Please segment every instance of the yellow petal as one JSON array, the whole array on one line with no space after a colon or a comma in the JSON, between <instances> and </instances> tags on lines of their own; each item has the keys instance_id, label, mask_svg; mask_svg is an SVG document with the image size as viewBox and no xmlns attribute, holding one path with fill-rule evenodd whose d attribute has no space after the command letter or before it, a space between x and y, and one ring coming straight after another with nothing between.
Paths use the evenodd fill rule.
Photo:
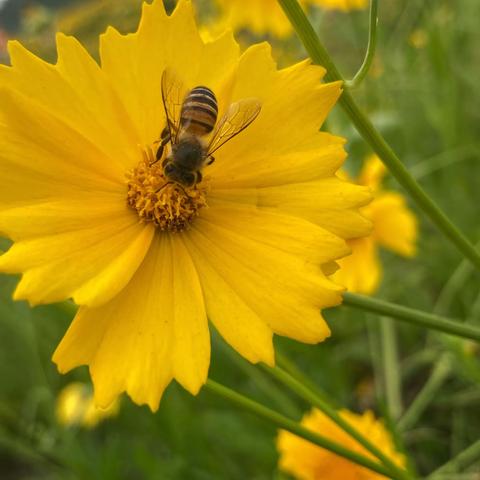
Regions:
<instances>
[{"instance_id":1,"label":"yellow petal","mask_svg":"<svg viewBox=\"0 0 480 480\"><path fill-rule=\"evenodd\" d=\"M281 430L278 435L277 446L280 454L279 465L281 469L291 474L297 479L328 480L382 480L387 478L365 468L301 438L287 431ZM379 448L386 457L400 467L405 467L405 457L400 453L396 451L393 439L381 420L377 420L370 410L361 415L342 409L337 412L344 420ZM321 411L315 409L303 416L301 425L313 432L317 432L338 444L352 451L373 459L373 455L369 452L359 443L351 437Z\"/></svg>"},{"instance_id":2,"label":"yellow petal","mask_svg":"<svg viewBox=\"0 0 480 480\"><path fill-rule=\"evenodd\" d=\"M260 181L258 172L266 172L266 165L271 169L267 181L271 174L277 183L288 183L305 180L305 177L295 177L292 168L293 163L290 154L297 155L299 150L309 153L308 161L316 160L320 170L323 169L318 161L322 159L322 150L336 144L336 150L332 160L338 167L338 160L345 158L339 140L318 132L323 121L341 93L340 83L319 84L325 70L304 61L286 69L277 71L268 44L262 44L251 47L241 56L236 73L230 100L234 101L251 97L257 98L261 104L261 111L259 115L248 128L223 146L215 155L216 161L208 170L217 185L231 186L239 176L242 186L246 186L245 179L250 179L249 186L256 186ZM299 174L305 174L305 168L300 165ZM330 169L332 158L325 155ZM313 157L315 149L318 153Z\"/></svg>"},{"instance_id":3,"label":"yellow petal","mask_svg":"<svg viewBox=\"0 0 480 480\"><path fill-rule=\"evenodd\" d=\"M85 122L88 127L88 136L96 145L100 145L108 154L113 163L120 163L123 169L133 167L138 161L138 146L140 137L120 100L113 90L105 74L79 42L75 38L57 34L58 61L57 68L62 75L70 84L79 97L84 115L88 115ZM75 126L79 124L78 116L74 118Z\"/></svg>"},{"instance_id":4,"label":"yellow petal","mask_svg":"<svg viewBox=\"0 0 480 480\"><path fill-rule=\"evenodd\" d=\"M301 145L297 145L297 149L291 152L278 154L272 154L264 149L255 150L243 159L234 159L228 158L221 167L215 170L205 169L206 178L211 179L212 188L216 190L261 187L266 187L294 183L310 182L322 178L331 177L340 168L346 157L346 153L344 149L344 139L324 132L318 132L315 137Z\"/></svg>"},{"instance_id":5,"label":"yellow petal","mask_svg":"<svg viewBox=\"0 0 480 480\"><path fill-rule=\"evenodd\" d=\"M237 31L248 28L254 33L258 35L264 35L269 33L281 38L287 36L292 33L292 28L287 18L276 0L217 0L223 11L220 22L229 24Z\"/></svg>"},{"instance_id":6,"label":"yellow petal","mask_svg":"<svg viewBox=\"0 0 480 480\"><path fill-rule=\"evenodd\" d=\"M386 166L382 162L377 155L373 154L366 158L358 179L358 183L362 185L369 186L373 190L378 190L384 177L387 172Z\"/></svg>"},{"instance_id":7,"label":"yellow petal","mask_svg":"<svg viewBox=\"0 0 480 480\"><path fill-rule=\"evenodd\" d=\"M119 217L115 217L106 222L88 223L84 227L56 234L51 233L41 237L35 237L17 242L0 258L0 270L11 273L22 272L23 276L14 294L14 299L27 299L31 304L48 303L63 300L72 296L78 304L99 305L114 297L127 283L140 264L148 249L154 232L153 226L141 225L133 213L124 206Z\"/></svg>"},{"instance_id":8,"label":"yellow petal","mask_svg":"<svg viewBox=\"0 0 480 480\"><path fill-rule=\"evenodd\" d=\"M142 144L149 144L158 138L165 124L165 120L161 92L161 74L168 65L186 85L190 89L199 84L205 84L216 91L222 79L232 68L238 56L238 48L231 35L227 34L204 46L196 27L191 2L180 1L170 18L166 16L162 0L157 0L150 4L144 3L142 19L137 33L125 37L110 27L101 38L100 52L103 68L140 133Z\"/></svg>"},{"instance_id":9,"label":"yellow petal","mask_svg":"<svg viewBox=\"0 0 480 480\"><path fill-rule=\"evenodd\" d=\"M308 0L308 3L330 10L339 10L345 12L357 9L362 9L366 8L368 4L368 0Z\"/></svg>"},{"instance_id":10,"label":"yellow petal","mask_svg":"<svg viewBox=\"0 0 480 480\"><path fill-rule=\"evenodd\" d=\"M37 198L62 193L72 196L72 190L84 190L117 191L124 185L124 170L113 167L109 160L99 148L40 105L16 92L2 88L0 92L0 103L2 107L0 111L0 172L5 185L0 196L10 201L20 196Z\"/></svg>"},{"instance_id":11,"label":"yellow petal","mask_svg":"<svg viewBox=\"0 0 480 480\"><path fill-rule=\"evenodd\" d=\"M59 60L57 65L48 64L29 52L17 42L10 42L9 51L13 68L0 68L0 85L6 85L14 88L28 98L32 99L60 121L95 145L108 160L102 167L109 166L111 170L121 174L125 166L131 166L136 160L136 146L139 141L134 129L119 101L100 68L77 41L63 35L58 35L57 40Z\"/></svg>"},{"instance_id":12,"label":"yellow petal","mask_svg":"<svg viewBox=\"0 0 480 480\"><path fill-rule=\"evenodd\" d=\"M271 330L246 303L237 290L230 282L230 277L214 268L206 255L209 248L208 242L201 250L199 243L204 239L191 230L183 238L192 255L201 283L209 318L226 342L232 346L235 350L252 363L264 362L270 365L274 365L273 335Z\"/></svg>"},{"instance_id":13,"label":"yellow petal","mask_svg":"<svg viewBox=\"0 0 480 480\"><path fill-rule=\"evenodd\" d=\"M213 207L198 218L192 230L188 232L189 248L195 249L194 259L205 291L210 290L216 297L212 298L206 293L207 310L212 321L229 343L243 354L236 343L241 341L239 328L250 322L242 321L241 326L237 326L237 305L243 302L259 319L275 333L306 342L315 343L324 340L329 334L329 328L321 317L319 309L340 303L339 288L325 278L319 266L309 262L316 260L322 253L314 254L314 243L321 250L323 241L332 243L332 238L313 225L297 219L252 209L248 210L232 207L219 208ZM219 300L219 296L224 296L224 287L219 283L218 278L222 279L235 294L235 309L229 299ZM337 242L335 248L338 255L346 254L344 242ZM219 301L226 302L225 309L221 311L214 304ZM303 234L305 241L303 247L298 240ZM258 327L250 325L251 336ZM212 316L212 307L220 314ZM230 320L233 314L235 322Z\"/></svg>"},{"instance_id":14,"label":"yellow petal","mask_svg":"<svg viewBox=\"0 0 480 480\"><path fill-rule=\"evenodd\" d=\"M374 231L373 235L376 241L381 245L397 253L406 257L414 256L416 251L417 225L417 219L411 210L407 207L405 199L402 195L394 192L386 192L377 195L375 199L366 209L366 214L372 221L374 225Z\"/></svg>"},{"instance_id":15,"label":"yellow petal","mask_svg":"<svg viewBox=\"0 0 480 480\"><path fill-rule=\"evenodd\" d=\"M149 405L152 410L156 410L164 390L173 378L177 378L184 387L195 394L207 378L210 351L207 320L198 279L191 260L179 238L172 238L167 234L156 237L148 255L126 288L110 302L100 308L81 308L55 353L53 359L62 373L80 365L89 365L95 389L95 400L100 407L107 407L121 392L126 391L136 403Z\"/></svg>"},{"instance_id":16,"label":"yellow petal","mask_svg":"<svg viewBox=\"0 0 480 480\"><path fill-rule=\"evenodd\" d=\"M16 241L51 235L84 229L89 225L98 225L125 215L125 192L114 193L79 191L73 189L73 192L51 191L52 197L29 199L18 198L14 203L11 198L0 204L0 233ZM65 194L76 198L61 197ZM29 193L35 195L35 191Z\"/></svg>"},{"instance_id":17,"label":"yellow petal","mask_svg":"<svg viewBox=\"0 0 480 480\"><path fill-rule=\"evenodd\" d=\"M368 188L351 184L347 182L334 177L330 177L306 183L286 185L255 189L244 189L216 190L211 193L212 197L220 201L252 204L260 207L275 209L293 216L304 218L345 239L358 238L371 232L371 222L358 213L358 207L367 204L371 199L371 194Z\"/></svg>"},{"instance_id":18,"label":"yellow petal","mask_svg":"<svg viewBox=\"0 0 480 480\"><path fill-rule=\"evenodd\" d=\"M368 237L348 241L348 243L352 250L352 254L338 261L340 268L332 277L339 284L345 286L348 291L365 294L371 294L375 292L379 285L382 274L382 270L376 246L372 237Z\"/></svg>"},{"instance_id":19,"label":"yellow petal","mask_svg":"<svg viewBox=\"0 0 480 480\"><path fill-rule=\"evenodd\" d=\"M253 241L265 244L283 251L288 254L296 256L311 264L322 265L347 255L351 251L344 240L326 230L304 219L285 214L276 210L263 209L253 205L221 202L212 198L209 202L209 209L202 217L202 221L223 226L233 231L237 230ZM243 226L248 226L247 230Z\"/></svg>"},{"instance_id":20,"label":"yellow petal","mask_svg":"<svg viewBox=\"0 0 480 480\"><path fill-rule=\"evenodd\" d=\"M174 345L172 353L173 373L176 380L186 389L195 395L207 379L210 356L210 341L203 294L196 270L190 255L180 237L173 235L169 237L172 245L173 283L173 321Z\"/></svg>"}]
</instances>

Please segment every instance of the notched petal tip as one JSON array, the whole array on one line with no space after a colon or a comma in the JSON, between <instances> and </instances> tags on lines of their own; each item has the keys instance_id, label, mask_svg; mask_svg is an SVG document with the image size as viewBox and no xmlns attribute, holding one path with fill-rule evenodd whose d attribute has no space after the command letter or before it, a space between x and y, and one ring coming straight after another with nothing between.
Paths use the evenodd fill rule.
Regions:
<instances>
[{"instance_id":1,"label":"notched petal tip","mask_svg":"<svg viewBox=\"0 0 480 480\"><path fill-rule=\"evenodd\" d=\"M50 303L41 295L32 295L27 284L23 281L24 279L23 274L20 281L17 285L13 293L12 297L14 301L26 301L31 309L32 308L41 305Z\"/></svg>"},{"instance_id":2,"label":"notched petal tip","mask_svg":"<svg viewBox=\"0 0 480 480\"><path fill-rule=\"evenodd\" d=\"M9 54L11 65L13 69L17 69L17 68L28 71L29 67L29 64L35 64L39 65L53 68L53 64L46 61L36 55L23 45L20 41L16 40L9 40L7 44L7 50Z\"/></svg>"}]
</instances>

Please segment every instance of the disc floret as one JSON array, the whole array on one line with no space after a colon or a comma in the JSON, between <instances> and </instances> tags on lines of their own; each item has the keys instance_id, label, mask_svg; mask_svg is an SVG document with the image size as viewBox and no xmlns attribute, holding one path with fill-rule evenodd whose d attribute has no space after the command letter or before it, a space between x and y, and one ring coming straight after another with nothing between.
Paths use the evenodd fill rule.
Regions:
<instances>
[{"instance_id":1,"label":"disc floret","mask_svg":"<svg viewBox=\"0 0 480 480\"><path fill-rule=\"evenodd\" d=\"M207 206L206 199L206 190L205 186L197 184L191 187L184 186L172 181L165 177L161 161L156 161L151 149L147 148L143 153L143 158L135 168L127 173L127 183L128 187L127 198L128 205L136 211L142 222L153 224L162 231L178 232L188 228L201 209Z\"/></svg>"}]
</instances>

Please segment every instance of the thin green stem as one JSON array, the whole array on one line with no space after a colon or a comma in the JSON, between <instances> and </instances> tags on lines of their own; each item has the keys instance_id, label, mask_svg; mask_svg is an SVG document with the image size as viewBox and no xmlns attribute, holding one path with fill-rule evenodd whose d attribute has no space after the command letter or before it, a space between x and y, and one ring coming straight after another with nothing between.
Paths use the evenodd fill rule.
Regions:
<instances>
[{"instance_id":1,"label":"thin green stem","mask_svg":"<svg viewBox=\"0 0 480 480\"><path fill-rule=\"evenodd\" d=\"M357 88L367 75L372 63L375 54L377 37L378 11L378 0L371 0L370 5L369 37L368 40L367 51L363 62L359 70L351 81L347 81L346 83L349 88Z\"/></svg>"},{"instance_id":2,"label":"thin green stem","mask_svg":"<svg viewBox=\"0 0 480 480\"><path fill-rule=\"evenodd\" d=\"M388 318L383 318L381 324L381 328L383 371L383 380L387 405L390 416L393 420L397 420L400 416L402 412L401 379L399 371L399 364L396 331L395 325L392 319Z\"/></svg>"},{"instance_id":3,"label":"thin green stem","mask_svg":"<svg viewBox=\"0 0 480 480\"><path fill-rule=\"evenodd\" d=\"M44 450L33 444L33 440L30 436L30 432L27 432L29 425L25 425L23 419L19 419L18 413L12 410L4 404L0 404L0 449L8 450L14 455L33 462L43 463L57 467L64 467L63 462L52 453Z\"/></svg>"},{"instance_id":4,"label":"thin green stem","mask_svg":"<svg viewBox=\"0 0 480 480\"><path fill-rule=\"evenodd\" d=\"M286 393L280 389L274 381L263 372L247 361L222 340L214 342L220 350L223 351L236 366L245 372L249 379L255 384L259 391L266 395L280 411L290 416L294 417L300 414L300 409Z\"/></svg>"},{"instance_id":5,"label":"thin green stem","mask_svg":"<svg viewBox=\"0 0 480 480\"><path fill-rule=\"evenodd\" d=\"M440 353L438 348L434 347L428 347L415 352L408 357L404 359L400 368L402 375L402 380L407 380L416 374L418 370L423 368L428 365L434 363L437 359Z\"/></svg>"},{"instance_id":6,"label":"thin green stem","mask_svg":"<svg viewBox=\"0 0 480 480\"><path fill-rule=\"evenodd\" d=\"M468 467L472 464L480 459L480 440L478 440L460 453L454 458L449 461L440 467L430 474L427 478L433 480L437 478L441 475L448 472L457 472L463 470Z\"/></svg>"},{"instance_id":7,"label":"thin green stem","mask_svg":"<svg viewBox=\"0 0 480 480\"><path fill-rule=\"evenodd\" d=\"M64 469L65 467L61 462L61 460L46 452L41 451L33 446L30 445L26 442L22 442L6 436L0 430L0 447L4 450L8 451L12 455L28 461L47 465L56 469Z\"/></svg>"},{"instance_id":8,"label":"thin green stem","mask_svg":"<svg viewBox=\"0 0 480 480\"><path fill-rule=\"evenodd\" d=\"M406 479L410 478L408 473L400 468L379 449L366 438L338 413L336 409L332 407L322 398L318 396L302 382L277 366L272 368L262 363L262 367L275 378L310 404L320 410L368 451L382 462L385 467L396 474L398 478Z\"/></svg>"},{"instance_id":9,"label":"thin green stem","mask_svg":"<svg viewBox=\"0 0 480 480\"><path fill-rule=\"evenodd\" d=\"M450 374L451 368L451 360L449 355L445 354L440 359L433 369L432 373L422 388L399 421L397 425L400 431L406 431L412 428L417 422L437 393L439 388L441 387Z\"/></svg>"},{"instance_id":10,"label":"thin green stem","mask_svg":"<svg viewBox=\"0 0 480 480\"><path fill-rule=\"evenodd\" d=\"M456 392L450 395L445 398L439 399L437 403L443 407L454 407L457 409L462 410L463 407L469 407L474 406L480 404L480 391L477 385L473 386L459 392Z\"/></svg>"},{"instance_id":11,"label":"thin green stem","mask_svg":"<svg viewBox=\"0 0 480 480\"><path fill-rule=\"evenodd\" d=\"M476 268L480 269L480 253L440 209L430 197L420 186L408 171L382 136L375 128L370 120L356 103L347 87L344 91L339 101L341 106L349 116L360 134L389 169L393 176L437 227ZM345 81L312 27L297 0L278 0L305 47L312 60L326 68L327 72L324 78L328 81Z\"/></svg>"},{"instance_id":12,"label":"thin green stem","mask_svg":"<svg viewBox=\"0 0 480 480\"><path fill-rule=\"evenodd\" d=\"M353 462L394 480L402 480L403 477L398 476L380 464L362 455L352 451L335 442L334 442L323 436L309 430L304 427L297 422L274 411L214 381L209 379L205 386L206 389L235 405L268 421L280 429L286 430L300 437L349 460Z\"/></svg>"},{"instance_id":13,"label":"thin green stem","mask_svg":"<svg viewBox=\"0 0 480 480\"><path fill-rule=\"evenodd\" d=\"M395 319L423 327L435 330L480 342L480 328L467 324L461 323L439 316L396 304L366 296L347 292L344 295L344 305L366 311L372 312Z\"/></svg>"},{"instance_id":14,"label":"thin green stem","mask_svg":"<svg viewBox=\"0 0 480 480\"><path fill-rule=\"evenodd\" d=\"M438 296L434 306L433 311L435 313L443 314L449 310L453 300L458 292L463 286L472 272L472 268L470 264L467 260L463 260L451 275L443 287Z\"/></svg>"},{"instance_id":15,"label":"thin green stem","mask_svg":"<svg viewBox=\"0 0 480 480\"><path fill-rule=\"evenodd\" d=\"M319 397L328 402L332 403L334 399L331 399L327 393L322 390L309 378L289 359L284 355L277 350L275 355L276 365L278 366L287 372L309 388L313 392Z\"/></svg>"},{"instance_id":16,"label":"thin green stem","mask_svg":"<svg viewBox=\"0 0 480 480\"><path fill-rule=\"evenodd\" d=\"M450 149L446 151L436 154L431 157L421 161L410 168L410 173L417 181L437 171L468 159L475 155L478 152L479 144L475 144L467 145Z\"/></svg>"},{"instance_id":17,"label":"thin green stem","mask_svg":"<svg viewBox=\"0 0 480 480\"><path fill-rule=\"evenodd\" d=\"M433 480L478 480L478 473L476 472L468 472L466 473L441 473L435 476ZM286 479L281 479L284 480Z\"/></svg>"},{"instance_id":18,"label":"thin green stem","mask_svg":"<svg viewBox=\"0 0 480 480\"><path fill-rule=\"evenodd\" d=\"M469 318L474 319L478 319L480 316L480 292L472 303L471 312L470 310Z\"/></svg>"},{"instance_id":19,"label":"thin green stem","mask_svg":"<svg viewBox=\"0 0 480 480\"><path fill-rule=\"evenodd\" d=\"M380 344L381 346L379 331L376 324L376 319L371 319L371 315L367 314L365 320L367 329L368 349L373 369L374 379L374 385L376 402L383 405L384 392L383 385L382 358Z\"/></svg>"}]
</instances>

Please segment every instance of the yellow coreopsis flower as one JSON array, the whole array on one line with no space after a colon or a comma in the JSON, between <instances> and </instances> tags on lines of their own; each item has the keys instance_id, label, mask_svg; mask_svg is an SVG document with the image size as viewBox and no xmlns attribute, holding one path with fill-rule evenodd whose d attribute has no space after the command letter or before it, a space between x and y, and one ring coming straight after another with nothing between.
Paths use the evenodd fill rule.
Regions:
<instances>
[{"instance_id":1,"label":"yellow coreopsis flower","mask_svg":"<svg viewBox=\"0 0 480 480\"><path fill-rule=\"evenodd\" d=\"M339 83L319 84L325 70L306 61L278 71L267 44L255 45L241 54L232 36L227 33L211 43L204 43L199 36L190 2L181 0L171 17L166 14L161 0L145 5L138 32L125 36L110 28L100 41L101 67L96 63L74 38L58 35L58 64L47 64L14 42L9 45L12 67L0 67L0 230L15 242L0 259L0 271L23 274L13 297L37 304L73 299L81 307L52 358L62 373L81 365L89 365L97 406L106 407L124 390L135 402L157 408L165 387L174 379L194 395L206 381L210 359L209 319L224 339L249 361L274 364L273 333L311 344L324 340L330 332L318 309L339 304L341 288L327 278L333 261L350 252L345 240L367 234L371 225L356 209L370 200L369 189L348 183L334 175L345 159L344 139L319 131L319 127L342 91ZM176 141L165 142L165 161L155 161L155 153L169 128L162 100L163 80L168 70L190 88L205 84L217 95L219 116L237 99L260 105L261 112L246 129L215 152L215 162L202 170L203 180L193 172L185 182L171 180L172 143L178 149Z\"/></svg>"},{"instance_id":2,"label":"yellow coreopsis flower","mask_svg":"<svg viewBox=\"0 0 480 480\"><path fill-rule=\"evenodd\" d=\"M290 35L293 31L291 25L277 0L216 0L222 11L222 17L221 24L229 25L236 31L247 28L258 35L270 34L281 38ZM301 0L302 6L318 6L325 9L334 10L349 11L353 9L362 9L368 5L368 0Z\"/></svg>"},{"instance_id":3,"label":"yellow coreopsis flower","mask_svg":"<svg viewBox=\"0 0 480 480\"><path fill-rule=\"evenodd\" d=\"M381 188L381 183L386 172L386 168L377 156L373 155L366 160L358 179L358 184L370 187L374 194L374 199L369 205L362 209L362 213L373 222L373 233L368 237L350 240L349 244L352 249L352 254L338 262L341 268L336 272L333 278L340 284L346 286L348 291L366 294L371 294L378 288L382 274L382 269L378 254L378 247L383 247L405 257L413 257L416 251L417 220L412 211L407 207L405 197L398 192L386 191Z\"/></svg>"},{"instance_id":4,"label":"yellow coreopsis flower","mask_svg":"<svg viewBox=\"0 0 480 480\"><path fill-rule=\"evenodd\" d=\"M326 9L333 10L339 10L345 12L351 11L352 10L363 9L367 7L369 2L368 0L311 0L311 3Z\"/></svg>"},{"instance_id":5,"label":"yellow coreopsis flower","mask_svg":"<svg viewBox=\"0 0 480 480\"><path fill-rule=\"evenodd\" d=\"M93 428L100 422L107 418L117 415L119 410L119 400L114 401L107 409L102 409L95 406L93 396L93 392L89 386L80 382L73 382L64 387L57 397L56 410L56 416L59 423L65 426L71 426L78 425L87 428Z\"/></svg>"},{"instance_id":6,"label":"yellow coreopsis flower","mask_svg":"<svg viewBox=\"0 0 480 480\"><path fill-rule=\"evenodd\" d=\"M385 480L384 476L365 468L301 438L289 432L281 430L278 436L277 447L280 454L279 467L296 478L302 480ZM367 411L362 415L356 414L347 410L339 410L341 417L377 447L385 455L401 468L405 466L405 457L396 451L391 436L381 421L376 419L371 411ZM346 433L334 422L319 410L314 409L303 417L301 424L307 429L319 433L323 436L355 452L370 458L375 459L364 447Z\"/></svg>"},{"instance_id":7,"label":"yellow coreopsis flower","mask_svg":"<svg viewBox=\"0 0 480 480\"><path fill-rule=\"evenodd\" d=\"M221 11L220 23L229 26L235 31L239 31L247 28L257 35L261 35L270 34L277 37L284 37L292 34L292 28L285 14L276 0L217 0Z\"/></svg>"}]
</instances>

